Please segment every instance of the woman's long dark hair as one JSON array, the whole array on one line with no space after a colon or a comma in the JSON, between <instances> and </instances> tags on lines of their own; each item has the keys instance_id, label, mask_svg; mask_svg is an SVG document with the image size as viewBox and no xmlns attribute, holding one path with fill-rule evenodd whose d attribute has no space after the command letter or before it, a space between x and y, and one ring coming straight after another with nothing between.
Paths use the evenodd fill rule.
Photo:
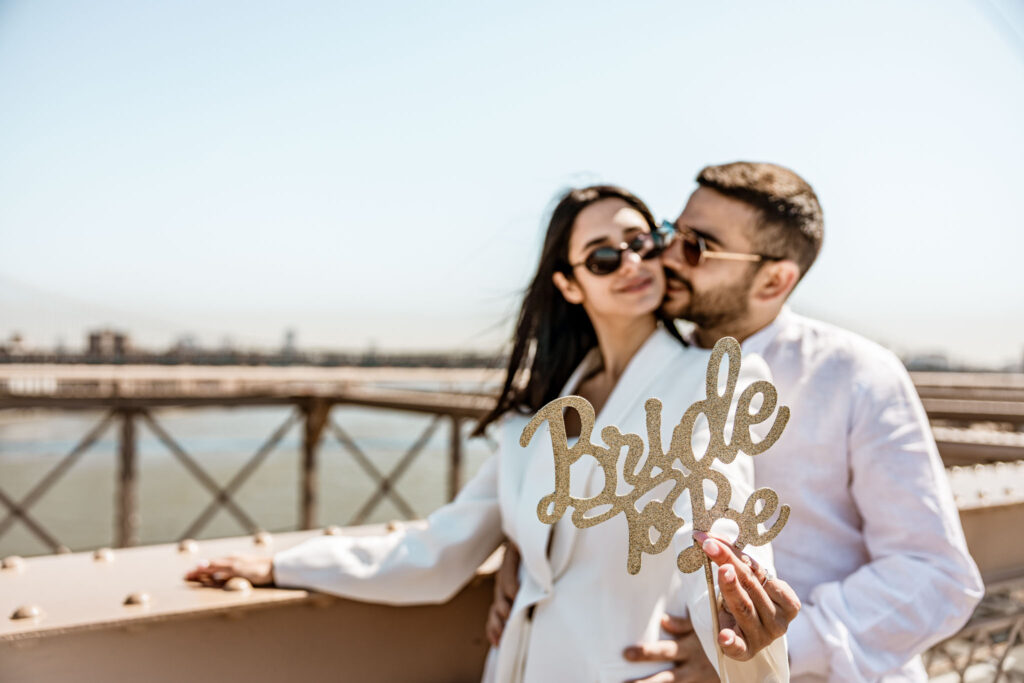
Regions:
<instances>
[{"instance_id":1,"label":"woman's long dark hair","mask_svg":"<svg viewBox=\"0 0 1024 683\"><path fill-rule=\"evenodd\" d=\"M489 424L510 411L533 413L555 398L589 350L597 345L597 338L592 324L582 305L568 303L553 283L553 274L559 271L572 280L573 276L568 257L568 245L576 218L585 207L605 199L620 199L643 215L653 233L656 229L654 218L646 204L626 189L612 185L594 185L579 189L572 189L564 194L553 210L549 221L537 271L526 291L519 314L506 376L495 407L476 426L473 436L481 435Z\"/></svg>"}]
</instances>

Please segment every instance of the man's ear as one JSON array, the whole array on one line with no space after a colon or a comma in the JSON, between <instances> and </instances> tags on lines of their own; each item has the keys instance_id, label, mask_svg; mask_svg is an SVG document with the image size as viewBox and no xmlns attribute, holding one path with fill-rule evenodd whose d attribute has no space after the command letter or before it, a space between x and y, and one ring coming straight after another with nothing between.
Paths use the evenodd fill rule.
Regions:
<instances>
[{"instance_id":1,"label":"man's ear","mask_svg":"<svg viewBox=\"0 0 1024 683\"><path fill-rule=\"evenodd\" d=\"M581 304L583 301L583 293L576 280L570 280L563 272L555 272L552 276L552 281L559 290L566 301L572 304Z\"/></svg>"},{"instance_id":2,"label":"man's ear","mask_svg":"<svg viewBox=\"0 0 1024 683\"><path fill-rule=\"evenodd\" d=\"M767 264L761 269L754 292L755 297L763 301L767 301L779 298L785 300L798 282L800 275L799 268L796 263L790 260L782 260Z\"/></svg>"}]
</instances>

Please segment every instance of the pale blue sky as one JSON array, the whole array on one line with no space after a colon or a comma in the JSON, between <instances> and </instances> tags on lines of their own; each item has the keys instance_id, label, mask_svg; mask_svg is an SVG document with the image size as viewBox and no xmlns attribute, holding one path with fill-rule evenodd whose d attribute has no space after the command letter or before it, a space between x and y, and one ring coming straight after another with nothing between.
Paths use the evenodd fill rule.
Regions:
<instances>
[{"instance_id":1,"label":"pale blue sky","mask_svg":"<svg viewBox=\"0 0 1024 683\"><path fill-rule=\"evenodd\" d=\"M677 215L701 165L738 159L773 160L796 169L814 185L826 210L826 242L822 255L794 296L794 308L850 327L899 350L940 350L977 363L1019 362L1024 351L1024 170L1024 6L1012 0L928 0L893 2L523 2L507 5L473 2L57 2L0 0L0 336L19 329L37 344L77 343L87 326L109 323L128 328L141 342L161 346L183 331L207 343L278 344L286 328L297 328L299 346L362 348L372 339L382 348L496 348L506 336L519 293L534 268L545 209L564 186L606 180L628 185L665 218Z\"/></svg>"}]
</instances>

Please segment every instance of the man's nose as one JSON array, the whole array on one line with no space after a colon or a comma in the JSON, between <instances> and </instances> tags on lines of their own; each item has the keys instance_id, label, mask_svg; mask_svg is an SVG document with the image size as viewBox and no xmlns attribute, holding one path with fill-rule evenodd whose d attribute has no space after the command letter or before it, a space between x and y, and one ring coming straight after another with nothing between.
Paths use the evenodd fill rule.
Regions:
<instances>
[{"instance_id":1,"label":"man's nose","mask_svg":"<svg viewBox=\"0 0 1024 683\"><path fill-rule=\"evenodd\" d=\"M660 257L663 265L674 270L681 270L684 262L682 251L682 240L676 239L662 252Z\"/></svg>"}]
</instances>

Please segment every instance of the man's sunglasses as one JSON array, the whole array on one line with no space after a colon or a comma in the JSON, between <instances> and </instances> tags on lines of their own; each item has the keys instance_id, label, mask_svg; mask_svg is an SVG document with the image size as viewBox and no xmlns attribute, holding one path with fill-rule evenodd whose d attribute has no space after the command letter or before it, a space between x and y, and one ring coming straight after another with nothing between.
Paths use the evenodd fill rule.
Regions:
<instances>
[{"instance_id":1,"label":"man's sunglasses","mask_svg":"<svg viewBox=\"0 0 1024 683\"><path fill-rule=\"evenodd\" d=\"M589 272L599 276L612 274L621 266L624 253L629 250L637 254L641 259L646 260L658 257L667 245L666 236L662 229L651 233L640 233L628 241L621 243L618 247L608 246L599 247L593 251L581 262L568 264L574 268L580 266L586 267Z\"/></svg>"},{"instance_id":2,"label":"man's sunglasses","mask_svg":"<svg viewBox=\"0 0 1024 683\"><path fill-rule=\"evenodd\" d=\"M680 235L675 225L665 219L657 232L662 235L663 250L677 238L681 240L683 257L690 266L695 267L700 265L706 258L737 261L754 262L783 260L787 257L762 254L715 251L708 250L705 238L696 232L689 231L685 234Z\"/></svg>"}]
</instances>

